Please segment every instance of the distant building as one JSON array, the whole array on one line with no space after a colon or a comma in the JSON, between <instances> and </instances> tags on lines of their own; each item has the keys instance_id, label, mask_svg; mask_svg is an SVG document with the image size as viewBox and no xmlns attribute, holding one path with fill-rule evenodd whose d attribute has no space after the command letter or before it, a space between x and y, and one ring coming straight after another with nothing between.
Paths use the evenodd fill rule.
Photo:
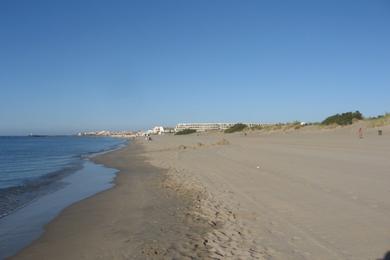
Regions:
<instances>
[{"instance_id":1,"label":"distant building","mask_svg":"<svg viewBox=\"0 0 390 260\"><path fill-rule=\"evenodd\" d=\"M163 127L164 129L164 133L174 133L175 132L175 128L173 127Z\"/></svg>"},{"instance_id":2,"label":"distant building","mask_svg":"<svg viewBox=\"0 0 390 260\"><path fill-rule=\"evenodd\" d=\"M136 135L134 132L130 131L108 131L104 130L102 131L97 131L81 132L76 135L81 136L102 136L119 137L126 138L135 137Z\"/></svg>"},{"instance_id":3,"label":"distant building","mask_svg":"<svg viewBox=\"0 0 390 260\"><path fill-rule=\"evenodd\" d=\"M175 132L177 132L186 129L191 129L195 130L199 132L202 132L216 130L224 130L234 125L235 124L229 123L179 123L175 128Z\"/></svg>"},{"instance_id":4,"label":"distant building","mask_svg":"<svg viewBox=\"0 0 390 260\"><path fill-rule=\"evenodd\" d=\"M160 135L164 133L164 128L161 126L157 126L153 128L152 131L153 134L157 134Z\"/></svg>"},{"instance_id":5,"label":"distant building","mask_svg":"<svg viewBox=\"0 0 390 260\"><path fill-rule=\"evenodd\" d=\"M177 132L186 129L192 129L201 132L217 130L222 131L227 129L233 126L236 123L178 123L175 128L175 132ZM266 124L258 123L243 123L245 124L249 127L261 126Z\"/></svg>"},{"instance_id":6,"label":"distant building","mask_svg":"<svg viewBox=\"0 0 390 260\"><path fill-rule=\"evenodd\" d=\"M175 128L171 127L155 126L153 129L149 130L149 134L161 135L165 133L173 133L175 132Z\"/></svg>"},{"instance_id":7,"label":"distant building","mask_svg":"<svg viewBox=\"0 0 390 260\"><path fill-rule=\"evenodd\" d=\"M145 130L144 135L147 135L154 134L154 133L153 129L150 129L146 131Z\"/></svg>"},{"instance_id":8,"label":"distant building","mask_svg":"<svg viewBox=\"0 0 390 260\"><path fill-rule=\"evenodd\" d=\"M251 128L252 127L256 127L260 126L271 125L270 123L243 123L245 124L249 127Z\"/></svg>"}]
</instances>

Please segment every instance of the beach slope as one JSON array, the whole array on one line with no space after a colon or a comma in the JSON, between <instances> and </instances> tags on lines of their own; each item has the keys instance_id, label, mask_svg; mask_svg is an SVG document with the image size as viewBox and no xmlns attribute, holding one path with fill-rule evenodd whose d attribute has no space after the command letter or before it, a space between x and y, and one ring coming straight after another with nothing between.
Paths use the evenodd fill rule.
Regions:
<instances>
[{"instance_id":1,"label":"beach slope","mask_svg":"<svg viewBox=\"0 0 390 260\"><path fill-rule=\"evenodd\" d=\"M208 232L209 226L203 218L195 219L188 212L192 211L194 198L190 194L178 197L176 192L164 187L166 180L165 170L156 168L144 161L142 147L132 142L126 148L102 155L92 159L97 163L106 165L120 171L115 181L115 187L79 202L66 209L54 220L46 226L44 235L11 259L163 259L185 259L192 255L202 258L208 258L209 253L206 247L196 247L195 244L201 244L200 238Z\"/></svg>"},{"instance_id":2,"label":"beach slope","mask_svg":"<svg viewBox=\"0 0 390 260\"><path fill-rule=\"evenodd\" d=\"M189 182L193 179L194 185L202 184L211 194L215 202L221 206L213 211L218 213L220 208L228 207L237 219L233 224L226 218L220 218L224 232L229 234L231 240L246 241L240 250L260 252L261 256L270 259L379 259L390 249L390 127L382 127L383 135L379 136L375 128L364 128L364 138L360 139L357 133L361 125L357 125L327 129L312 127L289 131L257 131L227 135L219 133L211 134L195 134L187 136L168 136L158 137L145 145L149 160L156 166L169 169L172 174ZM236 249L234 244L230 245L222 233L216 232L213 237L217 246L229 245L221 251L223 255L229 257L231 248ZM232 229L240 232L235 234Z\"/></svg>"}]
</instances>

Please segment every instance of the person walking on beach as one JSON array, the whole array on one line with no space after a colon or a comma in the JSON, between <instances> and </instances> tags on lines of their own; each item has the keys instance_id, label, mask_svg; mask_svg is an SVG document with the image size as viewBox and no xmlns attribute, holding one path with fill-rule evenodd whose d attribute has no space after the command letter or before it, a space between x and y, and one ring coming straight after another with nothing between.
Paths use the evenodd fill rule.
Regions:
<instances>
[{"instance_id":1,"label":"person walking on beach","mask_svg":"<svg viewBox=\"0 0 390 260\"><path fill-rule=\"evenodd\" d=\"M361 127L360 127L358 131L358 136L361 140L363 137L363 131Z\"/></svg>"}]
</instances>

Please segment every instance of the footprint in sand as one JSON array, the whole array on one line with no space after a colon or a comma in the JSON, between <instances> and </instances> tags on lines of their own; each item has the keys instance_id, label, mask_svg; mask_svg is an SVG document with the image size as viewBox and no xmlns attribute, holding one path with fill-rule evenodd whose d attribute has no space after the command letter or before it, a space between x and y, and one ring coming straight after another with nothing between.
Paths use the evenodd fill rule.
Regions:
<instances>
[{"instance_id":1,"label":"footprint in sand","mask_svg":"<svg viewBox=\"0 0 390 260\"><path fill-rule=\"evenodd\" d=\"M297 236L293 236L291 239L291 240L296 241L302 240L301 239L301 237Z\"/></svg>"}]
</instances>

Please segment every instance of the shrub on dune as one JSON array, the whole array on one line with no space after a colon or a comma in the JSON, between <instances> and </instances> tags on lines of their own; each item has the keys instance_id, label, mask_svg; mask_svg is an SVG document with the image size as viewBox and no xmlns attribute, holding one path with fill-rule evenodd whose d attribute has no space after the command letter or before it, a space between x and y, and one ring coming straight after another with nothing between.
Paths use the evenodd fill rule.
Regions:
<instances>
[{"instance_id":1,"label":"shrub on dune","mask_svg":"<svg viewBox=\"0 0 390 260\"><path fill-rule=\"evenodd\" d=\"M354 121L363 119L363 115L358 111L354 112L348 112L340 114L333 115L325 119L322 123L324 125L329 125L333 124L342 125L348 125L353 123Z\"/></svg>"},{"instance_id":2,"label":"shrub on dune","mask_svg":"<svg viewBox=\"0 0 390 260\"><path fill-rule=\"evenodd\" d=\"M184 129L180 131L175 133L175 135L184 135L191 134L196 132L196 130L192 129Z\"/></svg>"},{"instance_id":3,"label":"shrub on dune","mask_svg":"<svg viewBox=\"0 0 390 260\"><path fill-rule=\"evenodd\" d=\"M238 123L234 125L224 131L226 133L231 133L238 132L242 131L247 128L247 125L240 123Z\"/></svg>"}]
</instances>

